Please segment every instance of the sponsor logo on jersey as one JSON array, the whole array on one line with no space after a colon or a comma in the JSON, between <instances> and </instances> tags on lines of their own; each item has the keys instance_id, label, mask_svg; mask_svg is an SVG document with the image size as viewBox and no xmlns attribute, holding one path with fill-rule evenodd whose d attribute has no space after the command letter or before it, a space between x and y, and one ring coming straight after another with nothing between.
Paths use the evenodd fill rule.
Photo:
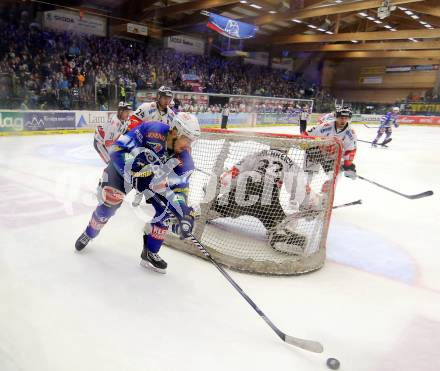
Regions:
<instances>
[{"instance_id":1,"label":"sponsor logo on jersey","mask_svg":"<svg viewBox=\"0 0 440 371\"><path fill-rule=\"evenodd\" d=\"M142 143L143 138L142 134L138 128L135 132L137 140Z\"/></svg>"},{"instance_id":2,"label":"sponsor logo on jersey","mask_svg":"<svg viewBox=\"0 0 440 371\"><path fill-rule=\"evenodd\" d=\"M147 141L147 145L157 153L161 151L163 147L162 144L153 142Z\"/></svg>"},{"instance_id":3,"label":"sponsor logo on jersey","mask_svg":"<svg viewBox=\"0 0 440 371\"><path fill-rule=\"evenodd\" d=\"M151 235L154 239L159 240L164 240L166 232L167 232L167 228L160 227L156 225L153 225Z\"/></svg>"},{"instance_id":4,"label":"sponsor logo on jersey","mask_svg":"<svg viewBox=\"0 0 440 371\"><path fill-rule=\"evenodd\" d=\"M147 135L147 137L157 139L163 141L165 141L165 136L157 132L148 132Z\"/></svg>"}]
</instances>

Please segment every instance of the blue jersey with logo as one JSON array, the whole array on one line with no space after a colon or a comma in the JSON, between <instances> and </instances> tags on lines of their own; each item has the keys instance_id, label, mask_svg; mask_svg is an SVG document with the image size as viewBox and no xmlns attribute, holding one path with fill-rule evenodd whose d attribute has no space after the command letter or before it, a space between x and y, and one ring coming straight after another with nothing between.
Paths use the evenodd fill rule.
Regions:
<instances>
[{"instance_id":1,"label":"blue jersey with logo","mask_svg":"<svg viewBox=\"0 0 440 371\"><path fill-rule=\"evenodd\" d=\"M170 129L168 125L161 122L145 122L118 138L118 139L111 148L110 153L113 165L121 176L129 182L134 176L144 181L143 188L154 188L150 185L156 186L165 183L175 193L185 198L185 204L189 188L189 178L194 169L194 163L191 154L186 150L178 154L167 148L166 139Z\"/></svg>"},{"instance_id":2,"label":"blue jersey with logo","mask_svg":"<svg viewBox=\"0 0 440 371\"><path fill-rule=\"evenodd\" d=\"M380 123L380 127L378 128L388 128L392 126L390 125L394 125L395 127L399 126L397 124L397 119L398 115L391 112L387 112L387 114L381 117Z\"/></svg>"}]
</instances>

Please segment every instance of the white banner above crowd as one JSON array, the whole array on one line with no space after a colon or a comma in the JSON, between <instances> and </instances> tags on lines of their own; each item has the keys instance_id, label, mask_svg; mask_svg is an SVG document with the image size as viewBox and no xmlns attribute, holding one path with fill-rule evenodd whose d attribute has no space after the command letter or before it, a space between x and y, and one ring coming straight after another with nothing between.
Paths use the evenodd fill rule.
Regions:
<instances>
[{"instance_id":1,"label":"white banner above crowd","mask_svg":"<svg viewBox=\"0 0 440 371\"><path fill-rule=\"evenodd\" d=\"M43 13L43 28L49 30L63 32L67 31L82 34L86 34L100 36L104 37L107 36L107 20L106 18L68 10L57 9L52 11L47 11Z\"/></svg>"},{"instance_id":2,"label":"white banner above crowd","mask_svg":"<svg viewBox=\"0 0 440 371\"><path fill-rule=\"evenodd\" d=\"M200 39L184 35L179 35L175 36L170 36L165 39L165 47L170 48L182 53L187 53L203 55L205 50L205 42Z\"/></svg>"}]
</instances>

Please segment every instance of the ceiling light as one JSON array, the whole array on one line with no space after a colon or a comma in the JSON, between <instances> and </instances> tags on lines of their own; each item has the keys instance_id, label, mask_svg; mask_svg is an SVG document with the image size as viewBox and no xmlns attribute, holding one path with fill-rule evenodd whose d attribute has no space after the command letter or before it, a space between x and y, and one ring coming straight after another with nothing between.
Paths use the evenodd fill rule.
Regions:
<instances>
[{"instance_id":1,"label":"ceiling light","mask_svg":"<svg viewBox=\"0 0 440 371\"><path fill-rule=\"evenodd\" d=\"M411 18L415 19L419 19L420 18L416 15L412 15Z\"/></svg>"},{"instance_id":2,"label":"ceiling light","mask_svg":"<svg viewBox=\"0 0 440 371\"><path fill-rule=\"evenodd\" d=\"M425 25L428 23L424 21L419 21L420 24Z\"/></svg>"},{"instance_id":3,"label":"ceiling light","mask_svg":"<svg viewBox=\"0 0 440 371\"><path fill-rule=\"evenodd\" d=\"M367 17L368 15L368 14L364 12L361 12L357 14L363 17Z\"/></svg>"},{"instance_id":4,"label":"ceiling light","mask_svg":"<svg viewBox=\"0 0 440 371\"><path fill-rule=\"evenodd\" d=\"M272 14L276 14L277 12L273 10L270 10L269 13Z\"/></svg>"},{"instance_id":5,"label":"ceiling light","mask_svg":"<svg viewBox=\"0 0 440 371\"><path fill-rule=\"evenodd\" d=\"M358 41L356 40L351 40L352 43L358 43Z\"/></svg>"},{"instance_id":6,"label":"ceiling light","mask_svg":"<svg viewBox=\"0 0 440 371\"><path fill-rule=\"evenodd\" d=\"M302 21L297 19L292 19L292 21L298 23L302 23Z\"/></svg>"},{"instance_id":7,"label":"ceiling light","mask_svg":"<svg viewBox=\"0 0 440 371\"><path fill-rule=\"evenodd\" d=\"M419 41L413 38L409 38L407 39L413 42L417 42Z\"/></svg>"},{"instance_id":8,"label":"ceiling light","mask_svg":"<svg viewBox=\"0 0 440 371\"><path fill-rule=\"evenodd\" d=\"M373 21L375 20L375 18L370 16L367 16L366 18Z\"/></svg>"},{"instance_id":9,"label":"ceiling light","mask_svg":"<svg viewBox=\"0 0 440 371\"><path fill-rule=\"evenodd\" d=\"M342 0L335 0L336 5L337 4L342 3Z\"/></svg>"},{"instance_id":10,"label":"ceiling light","mask_svg":"<svg viewBox=\"0 0 440 371\"><path fill-rule=\"evenodd\" d=\"M413 12L409 10L407 10L404 12L408 15L413 15Z\"/></svg>"},{"instance_id":11,"label":"ceiling light","mask_svg":"<svg viewBox=\"0 0 440 371\"><path fill-rule=\"evenodd\" d=\"M423 25L427 28L432 28L432 26L431 25L427 23L428 24Z\"/></svg>"},{"instance_id":12,"label":"ceiling light","mask_svg":"<svg viewBox=\"0 0 440 371\"><path fill-rule=\"evenodd\" d=\"M406 8L402 7L399 6L399 9L404 11L407 10Z\"/></svg>"},{"instance_id":13,"label":"ceiling light","mask_svg":"<svg viewBox=\"0 0 440 371\"><path fill-rule=\"evenodd\" d=\"M325 30L321 28L318 28L318 31L325 32Z\"/></svg>"},{"instance_id":14,"label":"ceiling light","mask_svg":"<svg viewBox=\"0 0 440 371\"><path fill-rule=\"evenodd\" d=\"M247 0L240 0L240 3L246 4L247 2Z\"/></svg>"},{"instance_id":15,"label":"ceiling light","mask_svg":"<svg viewBox=\"0 0 440 371\"><path fill-rule=\"evenodd\" d=\"M330 31L326 31L325 33L331 35L334 33Z\"/></svg>"},{"instance_id":16,"label":"ceiling light","mask_svg":"<svg viewBox=\"0 0 440 371\"><path fill-rule=\"evenodd\" d=\"M392 29L392 27L388 25L384 25L384 27L388 29Z\"/></svg>"},{"instance_id":17,"label":"ceiling light","mask_svg":"<svg viewBox=\"0 0 440 371\"><path fill-rule=\"evenodd\" d=\"M392 28L389 30L393 32L397 31L397 29Z\"/></svg>"},{"instance_id":18,"label":"ceiling light","mask_svg":"<svg viewBox=\"0 0 440 371\"><path fill-rule=\"evenodd\" d=\"M378 20L375 20L374 23L378 24L382 24L382 21Z\"/></svg>"},{"instance_id":19,"label":"ceiling light","mask_svg":"<svg viewBox=\"0 0 440 371\"><path fill-rule=\"evenodd\" d=\"M262 6L260 6L256 4L250 4L251 7L258 9L262 9Z\"/></svg>"},{"instance_id":20,"label":"ceiling light","mask_svg":"<svg viewBox=\"0 0 440 371\"><path fill-rule=\"evenodd\" d=\"M317 29L317 27L313 25L310 24L306 26L308 26L308 27L313 29Z\"/></svg>"}]
</instances>

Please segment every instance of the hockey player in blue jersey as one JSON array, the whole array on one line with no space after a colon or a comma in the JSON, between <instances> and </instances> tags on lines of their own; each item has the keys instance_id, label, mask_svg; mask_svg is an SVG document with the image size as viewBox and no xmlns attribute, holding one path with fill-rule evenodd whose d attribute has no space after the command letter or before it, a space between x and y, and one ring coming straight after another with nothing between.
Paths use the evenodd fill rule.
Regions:
<instances>
[{"instance_id":1,"label":"hockey player in blue jersey","mask_svg":"<svg viewBox=\"0 0 440 371\"><path fill-rule=\"evenodd\" d=\"M101 195L101 201L93 213L90 221L85 231L77 240L75 246L76 250L80 251L96 236L121 205L125 195L133 188L143 193L147 201L151 203L155 210L154 219L146 225L143 237L143 248L141 256L141 264L161 273L166 273L167 264L158 254L171 221L176 222L172 229L184 238L191 233L194 223L193 210L188 204L187 196L189 187L189 179L194 169L194 165L190 151L191 143L200 136L200 129L197 118L193 115L186 113L180 113L174 117L170 125L159 122L143 123L118 139L112 147L110 153L111 161L104 171L100 187ZM177 212L178 218L173 218Z\"/></svg>"},{"instance_id":2,"label":"hockey player in blue jersey","mask_svg":"<svg viewBox=\"0 0 440 371\"><path fill-rule=\"evenodd\" d=\"M391 125L393 125L397 128L398 126L397 119L400 109L397 107L393 107L392 110L382 117L380 121L380 125L377 134L376 138L373 140L372 145L373 147L377 147L378 142L384 132L386 134L385 138L380 145L385 146L386 148L387 143L391 142L392 138L391 139L392 129Z\"/></svg>"}]
</instances>

